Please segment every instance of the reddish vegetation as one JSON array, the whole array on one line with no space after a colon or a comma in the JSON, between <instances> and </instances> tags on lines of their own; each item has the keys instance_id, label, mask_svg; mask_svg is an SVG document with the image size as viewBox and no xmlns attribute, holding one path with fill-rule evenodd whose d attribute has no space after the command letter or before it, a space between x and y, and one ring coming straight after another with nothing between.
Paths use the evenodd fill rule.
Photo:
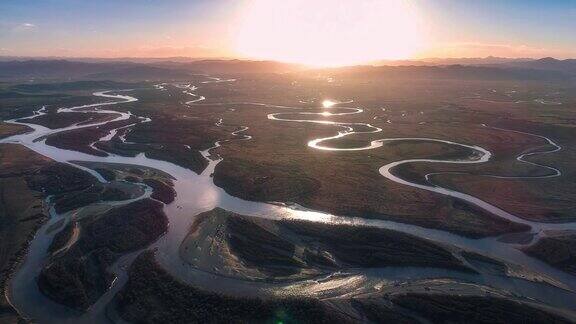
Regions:
<instances>
[{"instance_id":1,"label":"reddish vegetation","mask_svg":"<svg viewBox=\"0 0 576 324\"><path fill-rule=\"evenodd\" d=\"M5 123L0 121L0 139L11 136L19 134L25 133L30 130L30 128L26 126L11 124Z\"/></svg>"},{"instance_id":2,"label":"reddish vegetation","mask_svg":"<svg viewBox=\"0 0 576 324\"><path fill-rule=\"evenodd\" d=\"M144 179L144 183L153 188L153 192L151 197L164 203L168 204L174 201L176 195L176 191L169 185L161 181L153 179Z\"/></svg>"},{"instance_id":3,"label":"reddish vegetation","mask_svg":"<svg viewBox=\"0 0 576 324\"><path fill-rule=\"evenodd\" d=\"M549 264L569 273L576 275L576 232L570 232L547 232L545 236L532 245L523 249L526 253L544 261Z\"/></svg>"},{"instance_id":4,"label":"reddish vegetation","mask_svg":"<svg viewBox=\"0 0 576 324\"><path fill-rule=\"evenodd\" d=\"M576 208L571 200L562 198L562 194L557 194L546 190L558 180L551 179L545 180L539 180L540 183L550 183L539 188L531 185L532 180L506 179L498 179L461 175L452 177L443 177L436 183L442 183L456 190L463 191L484 200L489 201L493 204L513 214L530 220L539 221L563 221L574 219Z\"/></svg>"}]
</instances>

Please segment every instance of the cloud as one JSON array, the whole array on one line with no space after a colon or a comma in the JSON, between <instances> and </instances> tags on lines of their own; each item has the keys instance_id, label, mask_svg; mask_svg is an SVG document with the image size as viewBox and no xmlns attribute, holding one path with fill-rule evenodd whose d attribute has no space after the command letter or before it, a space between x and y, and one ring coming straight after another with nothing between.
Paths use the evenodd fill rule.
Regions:
<instances>
[{"instance_id":1,"label":"cloud","mask_svg":"<svg viewBox=\"0 0 576 324\"><path fill-rule=\"evenodd\" d=\"M13 29L14 31L19 32L36 30L38 26L36 24L28 22L25 22L14 26Z\"/></svg>"}]
</instances>

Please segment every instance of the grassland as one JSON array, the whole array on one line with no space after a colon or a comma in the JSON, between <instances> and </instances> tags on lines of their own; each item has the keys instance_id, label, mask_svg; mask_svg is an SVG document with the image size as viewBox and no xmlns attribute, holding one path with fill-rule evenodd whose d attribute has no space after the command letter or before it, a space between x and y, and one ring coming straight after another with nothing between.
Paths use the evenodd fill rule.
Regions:
<instances>
[{"instance_id":1,"label":"grassland","mask_svg":"<svg viewBox=\"0 0 576 324\"><path fill-rule=\"evenodd\" d=\"M0 257L1 296L0 301L0 321L15 322L17 318L17 314L6 301L4 292L6 281L20 258L24 255L28 240L34 235L35 231L46 218L42 194L29 188L26 178L31 176L41 168L50 162L46 159L20 146L2 144L0 148Z\"/></svg>"},{"instance_id":2,"label":"grassland","mask_svg":"<svg viewBox=\"0 0 576 324\"><path fill-rule=\"evenodd\" d=\"M18 317L16 313L7 302L5 298L5 292L7 281L14 270L25 255L28 242L34 236L36 231L48 217L48 207L45 200L48 195L56 195L72 192L91 185L90 176L84 177L85 173L65 164L56 163L21 146L9 144L0 144L0 224L0 259L1 279L0 320L8 322L16 322Z\"/></svg>"},{"instance_id":3,"label":"grassland","mask_svg":"<svg viewBox=\"0 0 576 324\"><path fill-rule=\"evenodd\" d=\"M0 122L0 139L10 136L24 133L28 131L28 127L19 125L9 124L4 122Z\"/></svg>"},{"instance_id":4,"label":"grassland","mask_svg":"<svg viewBox=\"0 0 576 324\"><path fill-rule=\"evenodd\" d=\"M149 157L171 162L200 174L208 163L199 152L223 140L213 153L224 159L215 168L214 183L234 196L248 200L292 203L342 216L388 220L448 231L475 239L513 233L525 234L529 226L503 219L463 201L390 181L377 172L382 165L405 159L471 159L471 151L449 145L415 140L387 143L375 150L336 152L315 150L306 145L313 139L335 135L344 128L337 126L269 120L268 113L321 112L322 99L355 100L343 107L362 107L362 113L342 116L305 116L310 119L370 124L383 130L323 143L340 148L359 147L381 138L433 138L481 146L494 154L489 162L481 164L410 163L393 171L402 178L419 184L433 184L473 195L527 220L553 222L574 221L576 201L574 127L575 87L563 82L396 79L384 79L369 75L351 75L248 74L231 83L200 83L201 77L190 80L201 88L193 91L208 98L196 104L185 104L195 98L183 93L181 85L166 85L166 92L153 88L151 83L7 86L0 89L1 118L21 118L46 103L48 114L35 121L50 128L112 118L93 114L55 114L56 107L99 102L89 94L104 87L134 88L129 94L140 100L113 107L152 120L120 131L110 142L92 144L111 130L134 123L135 119L53 135L47 138L47 144L99 156L110 153L132 157L143 152ZM39 281L42 292L59 303L85 311L101 296L113 279L109 266L127 253L143 249L162 235L168 226L160 201L170 205L176 196L171 177L149 168L84 162L113 184L102 185L85 173L55 164L16 146L0 146L2 210L1 234L15 244L2 245L2 272L6 275L28 237L43 219L39 206L46 195L53 195L57 212L69 212L87 205L134 198L142 182L153 189L152 198L121 207L92 211L73 221L54 240L50 262L43 270ZM479 255L462 252L418 237L393 231L289 221L257 220L215 209L198 217L180 248L180 258L192 266L219 275L267 283L302 281L343 270L398 268L432 268L473 277L473 262L489 263L496 272L506 272L504 263ZM281 322L315 322L348 320L329 308L335 305L314 299L252 299L220 295L178 282L158 265L150 253L140 256L130 269L130 279L116 300L116 310L124 320L139 322L195 321ZM337 308L357 311L363 319L411 322L422 316L437 321L448 320L447 307L458 321L496 322L502 318L511 323L527 321L561 322L565 319L510 297L486 297L479 292L471 295L434 294L419 286L415 293L387 296L384 301L343 301ZM573 233L539 234L535 243L523 241L521 250L565 272L574 273ZM551 169L517 160L521 154L551 149L544 138L514 131L530 132L551 138L563 148L558 152L527 157L528 161L560 169L562 177L544 178ZM26 129L1 123L0 138ZM251 139L245 142L230 133L246 126ZM16 316L3 301L1 314ZM562 104L547 106L541 98ZM366 126L355 126L356 130L367 130ZM266 106L261 103L291 107Z\"/></svg>"},{"instance_id":5,"label":"grassland","mask_svg":"<svg viewBox=\"0 0 576 324\"><path fill-rule=\"evenodd\" d=\"M576 241L576 233L572 231L547 231L541 238L533 244L523 249L526 253L544 261L562 270L572 274L576 274L576 249L575 245Z\"/></svg>"},{"instance_id":6,"label":"grassland","mask_svg":"<svg viewBox=\"0 0 576 324\"><path fill-rule=\"evenodd\" d=\"M322 152L307 147L307 142L312 139L336 134L341 129L333 126L271 121L266 118L268 113L287 112L291 110L247 105L229 105L235 110L223 112L222 116L226 124L248 126L252 141L223 146L220 150L225 159L216 169L215 182L231 194L251 200L288 201L341 215L387 219L443 229L473 237L489 236L525 230L523 226L502 220L453 200L435 194L396 184L381 177L378 173L379 166L402 159L451 157L450 147L427 143L403 142L376 150L347 152ZM557 155L530 157L535 161L550 160L551 164L559 167L570 161L569 128L564 124L560 131L552 132L551 120L539 117L545 107L529 104L487 104L477 99L465 99L478 91L489 100L502 100L489 89L502 93L516 88L520 99L550 90L545 86L532 83L428 81L385 82L381 80L341 80L332 83L315 80L300 80L295 86L283 79L269 86L249 80L237 83L234 101L247 101L254 88L269 90L271 94L249 100L302 107L299 111L320 111L318 102L324 98L346 99L355 98L356 102L342 106L365 108L362 114L323 118L329 120L349 122L367 122L384 130L380 133L355 135L349 139L358 145L365 145L376 138L425 137L451 140L470 145L479 145L494 153L491 162L480 165L413 164L400 172L416 182L423 181L425 173L438 172L469 173L457 189L474 194L505 209L512 204L519 206L521 202L511 201L507 206L500 203L507 195L492 195L492 189L506 183L505 179L485 178L477 175L488 174L512 176L541 175L545 170L517 161L516 157L526 151L541 147L545 144L543 139L512 132L491 130L483 124L533 132L554 137L559 133L566 132L564 145L566 149ZM523 181L522 185L533 191L536 196L565 196L565 204L540 203L550 209L570 205L574 198L570 196L572 183L567 176L551 180L556 186L541 186L546 180ZM572 212L543 213L536 210L534 215L518 212L518 216L533 219L560 221L571 217ZM451 186L447 179L460 178L455 174L434 177L435 184ZM194 107L199 111L218 109L222 106ZM317 103L301 104L297 100L315 98ZM476 183L484 181L487 186L474 188L471 179ZM574 99L566 96L564 107L569 107ZM557 116L565 116L569 110L565 108ZM285 89L283 95L275 94L279 89ZM565 162L555 163L559 159Z\"/></svg>"},{"instance_id":7,"label":"grassland","mask_svg":"<svg viewBox=\"0 0 576 324\"><path fill-rule=\"evenodd\" d=\"M162 204L153 200L145 199L120 207L111 210L101 215L93 215L89 218L82 219L79 225L81 229L78 241L62 255L54 255L50 263L43 269L38 282L41 291L54 300L70 307L85 310L92 304L108 289L114 277L107 269L124 254L146 247L166 231L167 220L162 211Z\"/></svg>"},{"instance_id":8,"label":"grassland","mask_svg":"<svg viewBox=\"0 0 576 324\"><path fill-rule=\"evenodd\" d=\"M306 278L311 278L339 271L352 271L356 269L372 269L392 267L423 267L447 269L470 273L475 271L461 263L446 247L417 237L388 230L357 226L330 225L304 221L289 220L277 221L246 217L220 209L215 209L198 216L180 247L180 255L183 260L200 269L228 276L239 277L245 280L270 281L287 281Z\"/></svg>"},{"instance_id":9,"label":"grassland","mask_svg":"<svg viewBox=\"0 0 576 324\"><path fill-rule=\"evenodd\" d=\"M183 93L181 88L167 86L165 91L158 91L145 84L133 85L130 94L140 98L138 102L119 105L114 108L152 118L152 122L138 125L125 133L126 144L117 136L109 142L95 144L100 149L117 154L131 156L144 151L147 156L172 162L200 173L207 163L197 151L209 148L216 139L232 139L229 133L236 126L247 126L251 141L225 143L217 152L225 159L217 166L214 181L232 195L251 200L294 202L304 206L346 216L386 219L450 231L472 237L482 237L524 231L526 227L496 217L459 201L394 183L378 175L379 166L402 159L466 157L469 153L444 144L410 141L390 143L378 150L345 152L320 152L307 147L308 140L336 134L341 128L324 125L270 121L266 114L295 111L318 112L321 100L328 98L338 100L354 99L353 103L341 105L365 109L361 114L310 118L347 122L364 122L383 129L380 133L360 134L326 144L341 147L361 146L377 138L426 137L451 140L470 145L479 145L494 153L491 162L477 165L456 165L415 163L403 166L395 172L408 180L423 183L426 173L449 173L432 176L432 183L469 193L526 219L555 222L572 219L575 191L570 163L574 156L572 141L575 136L569 109L575 102L572 84L529 81L427 80L403 78L395 80L370 75L316 76L297 74L275 75L244 75L232 83L202 84L193 79L200 87L196 92L208 98L197 105L184 105L192 97ZM530 156L528 160L560 168L565 176L559 178L514 180L486 177L481 175L516 176L543 176L548 170L515 160L521 153L547 148L543 138L481 126L482 124L514 130L526 131L551 137L564 148L555 154ZM64 133L48 138L48 144L96 155L105 154L88 146L112 128L124 126L127 122ZM91 84L43 87L39 90L15 87L9 91L27 91L32 94L67 96L77 100L104 85ZM542 105L534 100L551 97L563 105ZM246 102L291 106L297 110L250 104ZM219 118L223 118L225 127L213 126Z\"/></svg>"}]
</instances>

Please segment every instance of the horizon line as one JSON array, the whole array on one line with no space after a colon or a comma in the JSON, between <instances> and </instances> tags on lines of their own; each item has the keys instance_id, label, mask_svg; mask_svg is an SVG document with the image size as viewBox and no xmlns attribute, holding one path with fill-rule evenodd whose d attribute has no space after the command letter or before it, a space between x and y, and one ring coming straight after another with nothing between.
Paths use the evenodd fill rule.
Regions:
<instances>
[{"instance_id":1,"label":"horizon line","mask_svg":"<svg viewBox=\"0 0 576 324\"><path fill-rule=\"evenodd\" d=\"M91 60L159 60L182 59L197 61L206 61L210 60L223 61L234 61L273 62L297 65L308 65L305 64L279 60L260 58L237 57L231 56L200 56L196 57L192 56L127 56L109 57L87 56L62 56L52 55L48 56L34 55L0 55L0 59L13 59L36 60ZM420 62L424 62L428 60L487 60L491 59L512 60L520 61L523 60L535 60L552 59L560 61L576 59L576 57L564 58L560 58L552 56L534 57L511 57L487 55L489 56L468 56L458 57L454 56L446 57L427 57L399 59L378 59L354 65L367 65L379 62L408 62L413 61Z\"/></svg>"}]
</instances>

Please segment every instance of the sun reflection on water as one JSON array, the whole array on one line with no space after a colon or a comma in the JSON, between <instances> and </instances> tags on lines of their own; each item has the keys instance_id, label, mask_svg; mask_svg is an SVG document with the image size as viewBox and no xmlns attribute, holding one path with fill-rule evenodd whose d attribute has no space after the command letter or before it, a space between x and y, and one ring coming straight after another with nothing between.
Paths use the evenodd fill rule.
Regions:
<instances>
[{"instance_id":1,"label":"sun reflection on water","mask_svg":"<svg viewBox=\"0 0 576 324\"><path fill-rule=\"evenodd\" d=\"M322 106L325 108L330 108L337 104L335 101L329 100L325 100L322 102Z\"/></svg>"}]
</instances>

